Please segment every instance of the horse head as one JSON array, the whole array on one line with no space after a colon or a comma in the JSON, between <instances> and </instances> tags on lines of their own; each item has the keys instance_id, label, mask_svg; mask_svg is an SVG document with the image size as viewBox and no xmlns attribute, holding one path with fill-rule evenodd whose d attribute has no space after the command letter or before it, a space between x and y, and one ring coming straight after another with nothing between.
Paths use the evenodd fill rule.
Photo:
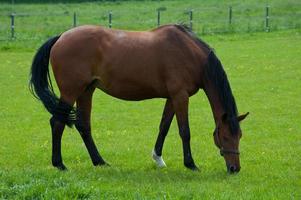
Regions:
<instances>
[{"instance_id":1,"label":"horse head","mask_svg":"<svg viewBox=\"0 0 301 200\"><path fill-rule=\"evenodd\" d=\"M238 127L236 133L232 133L230 127L230 120L231 120L227 114L223 114L223 115L216 128L213 134L214 138L215 145L220 149L220 153L224 158L226 163L227 171L230 173L239 172L241 167L240 166L239 153L240 155L239 148L239 142L242 136L242 133L240 128ZM235 120L241 121L246 118L246 116L250 113L246 113L246 114L238 116Z\"/></svg>"}]
</instances>

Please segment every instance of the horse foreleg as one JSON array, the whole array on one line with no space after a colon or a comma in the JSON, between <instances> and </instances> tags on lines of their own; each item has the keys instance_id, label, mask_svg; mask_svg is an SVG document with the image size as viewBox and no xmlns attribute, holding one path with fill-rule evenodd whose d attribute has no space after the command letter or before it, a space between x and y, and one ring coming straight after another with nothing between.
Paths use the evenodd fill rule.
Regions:
<instances>
[{"instance_id":1,"label":"horse foreleg","mask_svg":"<svg viewBox=\"0 0 301 200\"><path fill-rule=\"evenodd\" d=\"M95 144L91 134L91 129L90 120L91 116L92 96L95 88L91 88L87 90L78 98L77 102L76 100L77 106L77 120L75 125L81 136L83 140L88 151L92 161L95 166L99 165L103 165L106 164L102 157L100 155Z\"/></svg>"},{"instance_id":2,"label":"horse foreleg","mask_svg":"<svg viewBox=\"0 0 301 200\"><path fill-rule=\"evenodd\" d=\"M155 147L152 153L152 157L158 166L159 167L165 167L166 165L162 157L162 153L163 145L172 121L174 114L174 112L171 101L170 99L167 99L162 116L161 123L160 121L159 133L156 142Z\"/></svg>"},{"instance_id":3,"label":"horse foreleg","mask_svg":"<svg viewBox=\"0 0 301 200\"><path fill-rule=\"evenodd\" d=\"M189 97L187 93L185 92L180 92L178 93L172 97L172 101L173 107L175 111L178 125L179 131L182 141L184 158L184 165L188 168L193 170L197 170L198 169L196 166L192 157L190 143L190 133L188 115L188 111Z\"/></svg>"}]
</instances>

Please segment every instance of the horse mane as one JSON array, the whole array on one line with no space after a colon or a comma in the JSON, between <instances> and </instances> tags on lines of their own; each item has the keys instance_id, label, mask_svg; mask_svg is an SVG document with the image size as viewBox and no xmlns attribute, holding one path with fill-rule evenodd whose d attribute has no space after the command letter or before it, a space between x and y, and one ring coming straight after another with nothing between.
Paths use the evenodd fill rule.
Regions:
<instances>
[{"instance_id":1,"label":"horse mane","mask_svg":"<svg viewBox=\"0 0 301 200\"><path fill-rule=\"evenodd\" d=\"M176 27L183 32L190 36L191 39L196 42L196 44L203 48L206 48L209 52L208 59L208 63L205 67L205 78L212 83L217 92L218 95L221 101L221 103L226 115L226 118L229 124L231 133L234 135L238 133L239 125L237 118L238 113L236 103L226 74L220 61L215 54L213 49L207 44L199 38L190 29L190 28L185 25L181 24L177 24Z\"/></svg>"},{"instance_id":2,"label":"horse mane","mask_svg":"<svg viewBox=\"0 0 301 200\"><path fill-rule=\"evenodd\" d=\"M182 24L175 24L174 26L177 28L181 31L185 33L190 36L191 39L199 45L197 46L204 47L209 50L211 51L214 49L212 48L205 42L201 39L197 37L197 36L186 24L180 23Z\"/></svg>"}]
</instances>

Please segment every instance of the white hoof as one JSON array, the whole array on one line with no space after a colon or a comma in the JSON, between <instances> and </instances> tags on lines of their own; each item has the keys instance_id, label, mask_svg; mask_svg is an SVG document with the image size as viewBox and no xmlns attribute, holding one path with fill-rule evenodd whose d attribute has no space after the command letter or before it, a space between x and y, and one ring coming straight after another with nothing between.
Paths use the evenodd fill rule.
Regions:
<instances>
[{"instance_id":1,"label":"white hoof","mask_svg":"<svg viewBox=\"0 0 301 200\"><path fill-rule=\"evenodd\" d=\"M152 152L152 157L153 159L156 163L158 167L163 168L161 167L166 167L166 165L163 159L162 160L162 156L158 156L154 150Z\"/></svg>"}]
</instances>

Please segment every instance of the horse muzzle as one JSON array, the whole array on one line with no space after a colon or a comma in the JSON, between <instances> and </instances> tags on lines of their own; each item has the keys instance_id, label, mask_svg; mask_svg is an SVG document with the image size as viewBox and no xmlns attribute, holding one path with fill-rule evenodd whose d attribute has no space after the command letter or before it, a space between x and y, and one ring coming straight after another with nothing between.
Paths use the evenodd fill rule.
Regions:
<instances>
[{"instance_id":1,"label":"horse muzzle","mask_svg":"<svg viewBox=\"0 0 301 200\"><path fill-rule=\"evenodd\" d=\"M228 164L227 165L227 172L230 174L238 173L240 171L241 167L236 165Z\"/></svg>"}]
</instances>

